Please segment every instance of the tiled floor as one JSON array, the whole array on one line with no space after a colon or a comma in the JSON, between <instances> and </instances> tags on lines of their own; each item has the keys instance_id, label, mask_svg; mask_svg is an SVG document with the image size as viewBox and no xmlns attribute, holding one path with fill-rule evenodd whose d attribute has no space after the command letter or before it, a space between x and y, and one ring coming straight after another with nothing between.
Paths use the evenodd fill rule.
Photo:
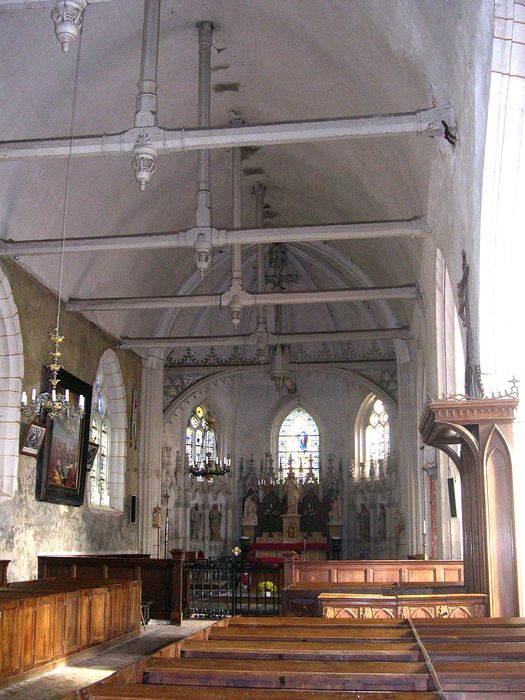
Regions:
<instances>
[{"instance_id":1,"label":"tiled floor","mask_svg":"<svg viewBox=\"0 0 525 700\"><path fill-rule=\"evenodd\" d=\"M211 625L210 621L191 621L183 621L183 626L150 623L140 637L126 641L109 649L98 651L94 650L88 655L67 665L26 681L16 683L0 691L0 700L57 700L72 692L104 678L120 668L124 667L172 642L190 635L199 629Z\"/></svg>"}]
</instances>

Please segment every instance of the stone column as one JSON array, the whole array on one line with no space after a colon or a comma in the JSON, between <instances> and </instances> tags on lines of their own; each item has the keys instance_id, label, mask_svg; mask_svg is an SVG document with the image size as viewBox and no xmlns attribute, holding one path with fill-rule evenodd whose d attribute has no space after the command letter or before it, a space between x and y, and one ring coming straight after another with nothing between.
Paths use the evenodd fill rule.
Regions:
<instances>
[{"instance_id":1,"label":"stone column","mask_svg":"<svg viewBox=\"0 0 525 700\"><path fill-rule=\"evenodd\" d=\"M162 357L151 355L143 361L142 376L140 461L139 465L140 521L140 551L145 554L154 554L155 539L152 524L153 507L161 505L161 473L162 451L163 399L164 369L164 361Z\"/></svg>"}]
</instances>

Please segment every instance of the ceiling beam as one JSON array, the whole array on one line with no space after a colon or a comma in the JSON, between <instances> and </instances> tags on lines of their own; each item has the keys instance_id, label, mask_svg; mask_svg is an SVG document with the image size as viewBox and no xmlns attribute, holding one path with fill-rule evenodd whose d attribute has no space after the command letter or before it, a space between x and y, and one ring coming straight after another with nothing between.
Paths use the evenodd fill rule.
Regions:
<instances>
[{"instance_id":1,"label":"ceiling beam","mask_svg":"<svg viewBox=\"0 0 525 700\"><path fill-rule=\"evenodd\" d=\"M67 303L67 309L71 311L108 311L146 309L228 307L234 297L237 304L241 307L260 305L354 302L400 299L413 300L418 299L418 289L416 284L408 284L403 286L383 287L346 288L328 290L311 290L292 292L279 292L251 293L243 291L239 294L234 294L229 290L221 294L149 297L70 299Z\"/></svg>"},{"instance_id":2,"label":"ceiling beam","mask_svg":"<svg viewBox=\"0 0 525 700\"><path fill-rule=\"evenodd\" d=\"M454 127L454 115L450 106L446 105L407 113L289 122L268 123L255 125L233 125L217 128L164 129L157 127L132 128L122 133L106 135L8 141L0 142L0 159L18 159L27 158L111 155L120 156L125 153L132 153L139 139L147 133L148 143L159 155L194 150L232 148L246 146L266 146L356 138L409 134L426 134L430 136L445 136L444 122L450 127Z\"/></svg>"},{"instance_id":3,"label":"ceiling beam","mask_svg":"<svg viewBox=\"0 0 525 700\"><path fill-rule=\"evenodd\" d=\"M392 340L396 339L409 340L413 337L410 329L406 326L396 328L328 331L278 334L270 332L263 334L257 332L239 335L168 337L143 337L139 338L123 337L119 340L118 346L123 349L156 348L169 348L239 346L256 346L262 343L270 346L279 345L289 345L297 343L310 343L373 340Z\"/></svg>"},{"instance_id":4,"label":"ceiling beam","mask_svg":"<svg viewBox=\"0 0 525 700\"><path fill-rule=\"evenodd\" d=\"M279 242L288 243L343 240L384 239L394 237L409 237L413 238L430 237L431 229L422 217L408 220L386 221L363 223L349 223L278 227L220 230L212 228L206 229L204 233L214 248L226 245L270 243ZM118 250L166 249L179 247L192 248L203 229L194 228L186 231L65 239L65 252L76 253ZM8 256L39 255L58 254L61 249L61 239L34 239L25 241L3 240L0 244L0 254Z\"/></svg>"}]
</instances>

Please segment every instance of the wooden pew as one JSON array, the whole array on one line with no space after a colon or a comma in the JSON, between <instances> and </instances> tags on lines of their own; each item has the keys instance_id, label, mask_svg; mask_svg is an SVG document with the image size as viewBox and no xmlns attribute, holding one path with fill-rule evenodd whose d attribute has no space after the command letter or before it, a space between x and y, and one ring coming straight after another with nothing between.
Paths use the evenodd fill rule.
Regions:
<instances>
[{"instance_id":1,"label":"wooden pew","mask_svg":"<svg viewBox=\"0 0 525 700\"><path fill-rule=\"evenodd\" d=\"M0 685L20 680L33 672L36 668L49 670L66 657L86 649L91 646L140 634L140 582L136 581L111 583L107 580L101 584L73 581L19 582L0 589Z\"/></svg>"},{"instance_id":2,"label":"wooden pew","mask_svg":"<svg viewBox=\"0 0 525 700\"><path fill-rule=\"evenodd\" d=\"M318 597L321 593L336 594L360 594L364 596L374 595L393 596L405 594L461 594L466 592L463 583L454 581L434 581L422 582L400 581L387 582L375 581L362 581L358 582L346 581L314 581L303 581L290 584L281 591L281 614L285 616L303 615L310 616L322 616L322 609Z\"/></svg>"},{"instance_id":3,"label":"wooden pew","mask_svg":"<svg viewBox=\"0 0 525 700\"><path fill-rule=\"evenodd\" d=\"M447 700L525 700L525 642L518 641L525 630L525 619L515 618L494 619L340 620L334 622L320 618L229 618L221 621L196 637L173 644L168 655L150 657L139 665L144 674L143 684L136 684L137 672L131 675L131 685L104 683L92 688L81 700L188 698L212 697L216 700L235 698L239 700L281 700L355 698L388 698L399 700L436 700L446 696Z\"/></svg>"},{"instance_id":4,"label":"wooden pew","mask_svg":"<svg viewBox=\"0 0 525 700\"><path fill-rule=\"evenodd\" d=\"M151 684L239 686L246 687L327 690L364 690L419 691L428 690L428 672L425 662L371 662L311 661L307 662L284 660L280 661L266 660L229 659L227 663L222 659L195 658L165 659L152 658L144 667L144 681Z\"/></svg>"},{"instance_id":5,"label":"wooden pew","mask_svg":"<svg viewBox=\"0 0 525 700\"><path fill-rule=\"evenodd\" d=\"M415 643L400 643L392 644L389 640L385 643L353 643L345 644L330 642L277 642L257 639L250 641L213 640L203 641L185 641L182 645L180 655L185 658L209 658L240 659L320 661L328 661L332 660L343 661L409 661L414 662L422 660L419 648Z\"/></svg>"},{"instance_id":6,"label":"wooden pew","mask_svg":"<svg viewBox=\"0 0 525 700\"><path fill-rule=\"evenodd\" d=\"M122 700L168 700L182 698L186 700L201 700L205 697L211 697L217 700L363 700L363 693L358 691L337 691L269 689L223 687L215 686L198 687L188 686L176 686L107 684L87 694L87 700L114 700L118 698ZM378 692L371 693L368 700L439 700L439 694L432 692Z\"/></svg>"},{"instance_id":7,"label":"wooden pew","mask_svg":"<svg viewBox=\"0 0 525 700\"><path fill-rule=\"evenodd\" d=\"M109 580L121 581L138 580L142 581L142 591L143 601L152 601L151 616L160 619L168 619L175 624L182 624L182 609L183 563L185 554L180 550L173 550L178 553L175 559L152 559L147 555L38 555L38 576L40 580L55 576L58 580L75 579L84 581Z\"/></svg>"}]
</instances>

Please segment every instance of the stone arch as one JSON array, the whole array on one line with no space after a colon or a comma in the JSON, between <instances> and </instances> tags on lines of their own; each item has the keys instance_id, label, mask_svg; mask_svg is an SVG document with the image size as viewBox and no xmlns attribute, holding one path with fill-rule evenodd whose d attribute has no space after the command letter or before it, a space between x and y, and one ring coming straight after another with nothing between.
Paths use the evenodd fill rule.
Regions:
<instances>
[{"instance_id":1,"label":"stone arch","mask_svg":"<svg viewBox=\"0 0 525 700\"><path fill-rule=\"evenodd\" d=\"M1 407L0 414L0 500L14 496L17 486L20 421L20 400L24 370L23 345L18 313L9 280L0 266L0 403Z\"/></svg>"},{"instance_id":2,"label":"stone arch","mask_svg":"<svg viewBox=\"0 0 525 700\"><path fill-rule=\"evenodd\" d=\"M97 373L102 372L107 389L108 408L111 424L111 436L109 482L110 503L112 509L124 511L125 479L125 470L127 451L127 414L126 391L118 359L114 351L108 347L101 356Z\"/></svg>"}]
</instances>

